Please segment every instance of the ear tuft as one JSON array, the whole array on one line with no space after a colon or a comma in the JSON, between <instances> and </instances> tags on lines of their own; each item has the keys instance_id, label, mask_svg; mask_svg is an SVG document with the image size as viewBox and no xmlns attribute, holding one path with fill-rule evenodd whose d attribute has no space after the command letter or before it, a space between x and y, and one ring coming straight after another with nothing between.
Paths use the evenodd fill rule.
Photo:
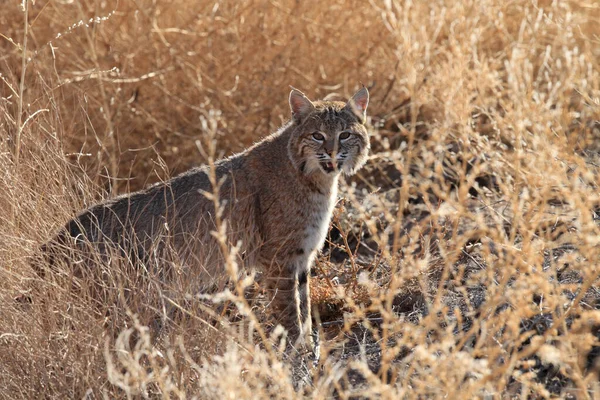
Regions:
<instances>
[{"instance_id":1,"label":"ear tuft","mask_svg":"<svg viewBox=\"0 0 600 400\"><path fill-rule=\"evenodd\" d=\"M293 117L296 121L300 121L314 110L314 106L312 102L300 91L294 88L293 87L289 97L289 102Z\"/></svg>"},{"instance_id":2,"label":"ear tuft","mask_svg":"<svg viewBox=\"0 0 600 400\"><path fill-rule=\"evenodd\" d=\"M366 111L368 106L369 100L369 93L366 87L364 87L357 91L354 95L348 102L346 106L349 109L357 116L358 116L364 124L366 117Z\"/></svg>"}]
</instances>

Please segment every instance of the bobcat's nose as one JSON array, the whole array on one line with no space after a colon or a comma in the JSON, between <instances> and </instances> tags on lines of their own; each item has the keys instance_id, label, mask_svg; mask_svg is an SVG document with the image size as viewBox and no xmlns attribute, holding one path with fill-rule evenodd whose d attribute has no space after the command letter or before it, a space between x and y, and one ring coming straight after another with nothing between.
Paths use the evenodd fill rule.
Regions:
<instances>
[{"instance_id":1,"label":"bobcat's nose","mask_svg":"<svg viewBox=\"0 0 600 400\"><path fill-rule=\"evenodd\" d=\"M325 146L324 144L323 149L328 156L332 157L333 154L336 153L336 146L334 142L332 141L325 143Z\"/></svg>"}]
</instances>

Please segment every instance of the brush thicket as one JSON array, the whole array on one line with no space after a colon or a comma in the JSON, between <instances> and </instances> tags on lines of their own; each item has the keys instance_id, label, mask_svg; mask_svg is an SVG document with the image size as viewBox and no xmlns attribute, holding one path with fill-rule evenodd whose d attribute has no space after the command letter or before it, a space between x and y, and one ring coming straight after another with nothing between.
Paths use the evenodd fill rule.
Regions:
<instances>
[{"instance_id":1,"label":"brush thicket","mask_svg":"<svg viewBox=\"0 0 600 400\"><path fill-rule=\"evenodd\" d=\"M598 397L600 304L598 286L600 91L600 9L594 2L410 1L332 2L296 1L93 1L4 4L0 24L0 398L194 397L211 398L383 397L387 398L460 397ZM281 332L265 327L261 287L244 281L211 299L170 299L157 276L140 273L127 257L98 263L98 274L76 284L65 274L42 280L29 265L38 248L80 210L100 200L133 190L242 149L279 127L289 117L286 98L291 84L314 98L347 98L361 83L369 87L372 152L367 166L354 178L345 181L327 245L313 270L313 302L321 328L321 363L310 373L313 384L294 390L294 371L273 345ZM93 293L99 276L103 296Z\"/></svg>"}]
</instances>

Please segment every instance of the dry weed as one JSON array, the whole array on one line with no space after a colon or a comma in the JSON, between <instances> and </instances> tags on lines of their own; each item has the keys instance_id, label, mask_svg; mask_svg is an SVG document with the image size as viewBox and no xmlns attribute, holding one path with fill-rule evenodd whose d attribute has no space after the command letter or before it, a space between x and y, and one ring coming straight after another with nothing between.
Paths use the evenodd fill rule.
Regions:
<instances>
[{"instance_id":1,"label":"dry weed","mask_svg":"<svg viewBox=\"0 0 600 400\"><path fill-rule=\"evenodd\" d=\"M54 1L26 0L3 5L0 27L0 398L331 398L552 398L600 398L599 182L600 176L600 6L594 1L355 1L250 0L246 1ZM372 155L359 176L345 182L328 242L314 270L313 302L320 325L322 354L319 366L310 372L311 383L294 390L295 369L277 352L277 342L264 327L260 288L247 280L209 300L170 298L156 276L140 274L128 259L98 265L103 296L92 293L98 282L80 279L76 288L69 276L40 279L29 264L38 247L79 210L103 198L133 190L247 146L280 126L289 114L285 100L290 84L316 97L348 95L361 81L371 89ZM217 135L211 137L205 125L211 109L219 112ZM211 144L212 152L199 152L198 143Z\"/></svg>"}]
</instances>

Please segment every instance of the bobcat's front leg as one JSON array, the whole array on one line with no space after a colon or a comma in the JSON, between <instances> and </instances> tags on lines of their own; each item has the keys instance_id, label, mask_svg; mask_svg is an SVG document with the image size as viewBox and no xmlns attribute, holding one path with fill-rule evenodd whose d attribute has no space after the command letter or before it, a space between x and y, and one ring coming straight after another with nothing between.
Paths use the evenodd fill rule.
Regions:
<instances>
[{"instance_id":1,"label":"bobcat's front leg","mask_svg":"<svg viewBox=\"0 0 600 400\"><path fill-rule=\"evenodd\" d=\"M320 354L320 348L317 334L313 336L312 327L312 314L310 294L310 264L308 269L299 272L298 277L298 292L301 328L301 334L305 343L307 344L308 350L312 351L314 357L313 359L314 363L318 362Z\"/></svg>"},{"instance_id":2,"label":"bobcat's front leg","mask_svg":"<svg viewBox=\"0 0 600 400\"><path fill-rule=\"evenodd\" d=\"M318 357L318 352L313 341L312 330L311 300L310 297L310 271L315 255L314 251L310 254L305 254L305 251L298 250L296 252L297 256L292 264L295 272L295 283L298 312L299 327L298 336L296 340L297 347L302 350L312 352L317 359Z\"/></svg>"},{"instance_id":3,"label":"bobcat's front leg","mask_svg":"<svg viewBox=\"0 0 600 400\"><path fill-rule=\"evenodd\" d=\"M270 313L275 326L279 324L286 329L288 338L287 340L288 346L293 346L299 336L301 331L301 327L298 290L297 279L292 268L276 265L272 265L267 274L267 285L272 309Z\"/></svg>"},{"instance_id":4,"label":"bobcat's front leg","mask_svg":"<svg viewBox=\"0 0 600 400\"><path fill-rule=\"evenodd\" d=\"M304 347L305 350L312 350L312 344L311 335L312 331L309 282L310 266L311 257L305 257L303 251L296 250L292 257L280 263L275 268L271 268L269 275L269 285L274 291L274 296L272 302L276 317L276 322L280 323L288 331L288 345L300 350Z\"/></svg>"}]
</instances>

